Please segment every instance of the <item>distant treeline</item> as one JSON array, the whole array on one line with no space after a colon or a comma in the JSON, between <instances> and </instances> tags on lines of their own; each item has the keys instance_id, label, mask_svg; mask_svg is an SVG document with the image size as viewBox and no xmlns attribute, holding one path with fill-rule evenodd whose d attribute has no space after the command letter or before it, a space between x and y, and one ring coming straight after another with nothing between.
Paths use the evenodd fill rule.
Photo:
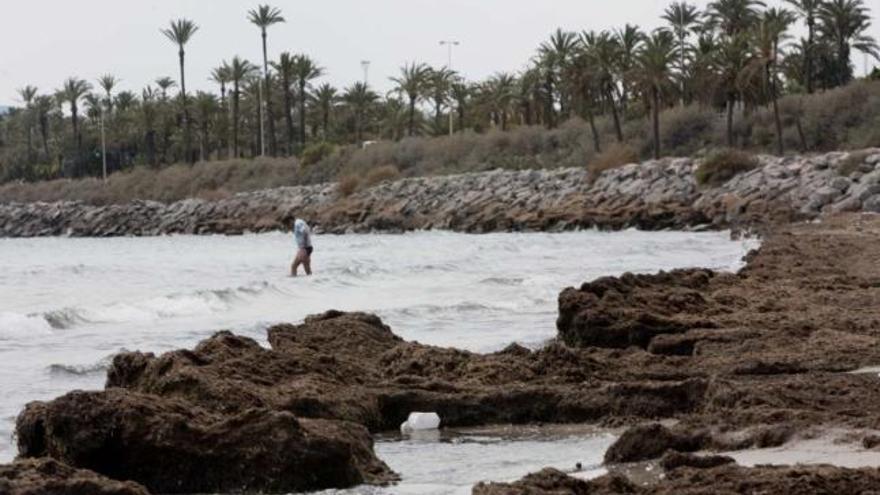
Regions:
<instances>
[{"instance_id":1,"label":"distant treeline","mask_svg":"<svg viewBox=\"0 0 880 495\"><path fill-rule=\"evenodd\" d=\"M541 134L535 127L547 128L546 136L576 136L584 158L610 153L660 156L709 145L768 148L773 151L824 149L833 146L880 144L876 135L810 134L822 124L814 121L822 112L811 95L849 84L855 79L851 56L858 51L880 60L879 44L867 34L872 16L863 0L788 0L788 8L769 8L757 0L716 0L703 11L685 2L672 3L662 15L668 26L647 33L632 24L608 31L556 32L539 47L527 69L515 74L501 72L483 81L468 81L447 67L434 68L420 62L406 63L392 80L396 90L381 96L361 81L341 90L319 80L326 71L310 56L284 52L274 61L264 57L259 66L237 56L221 63L211 74L219 93L186 93L186 46L198 33L198 26L188 19L175 20L162 32L177 49L180 72L177 78L160 77L139 92L117 91L119 79L107 74L92 82L72 76L51 94L28 85L19 91L23 105L0 116L0 181L34 181L61 178L98 177L103 173L102 152L105 147L108 173L142 167L157 169L174 164L250 158L299 156L326 166L327 171L292 170L285 181L305 181L359 173L349 165L363 159L353 150L366 141L400 141L407 138L447 135L451 115L457 138L446 138L435 144L409 139L398 145L380 142L379 149L399 151L416 145L443 155L443 143L479 142L483 133L487 144ZM268 28L285 22L280 9L262 5L248 13L248 20L257 27L266 48ZM529 163L541 153L528 148L520 154L502 153L506 166ZM840 94L866 93L877 99L876 86L865 83ZM421 173L391 157L377 166L393 166L406 173ZM789 32L798 21L806 25L806 37L795 40ZM861 129L865 122L831 117L839 125ZM466 167L470 162L423 167L424 171ZM485 167L500 160L490 153L473 167ZM663 127L679 119L674 136ZM426 157L427 162L444 162L442 157ZM498 133L515 132L507 139ZM862 114L857 107L847 114ZM378 154L367 149L360 155Z\"/></svg>"}]
</instances>

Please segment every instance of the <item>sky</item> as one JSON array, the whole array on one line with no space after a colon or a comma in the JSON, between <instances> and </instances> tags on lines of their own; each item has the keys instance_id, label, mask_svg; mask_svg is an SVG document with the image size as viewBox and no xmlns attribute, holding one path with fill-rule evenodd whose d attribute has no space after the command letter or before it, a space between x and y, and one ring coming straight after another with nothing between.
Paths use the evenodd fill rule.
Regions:
<instances>
[{"instance_id":1,"label":"sky","mask_svg":"<svg viewBox=\"0 0 880 495\"><path fill-rule=\"evenodd\" d=\"M405 62L417 61L439 66L447 64L447 51L438 41L451 38L462 43L454 50L453 67L470 80L480 79L499 71L515 71L524 67L537 48L558 27L574 31L617 27L629 22L650 30L661 25L660 15L671 0L318 0L314 1L270 0L271 4L281 9L288 22L269 29L269 56L274 59L282 51L308 54L327 70L323 80L342 88L364 78L361 61L370 60L368 82L381 93L391 89L391 78ZM259 30L246 20L247 12L262 0L0 0L0 105L20 105L17 89L29 83L48 93L61 86L64 79L73 75L93 82L103 74L112 74L122 79L120 88L137 91L160 76L178 77L176 48L160 32L171 20L186 16L201 26L187 49L187 90L218 90L208 79L212 68L237 54L257 63L262 59ZM880 0L866 0L876 17L880 10ZM880 40L880 23L872 27L871 34ZM863 73L861 56L857 57L857 74ZM779 5L782 0L769 0L769 5ZM709 0L694 1L703 8ZM39 17L39 27L30 22Z\"/></svg>"}]
</instances>

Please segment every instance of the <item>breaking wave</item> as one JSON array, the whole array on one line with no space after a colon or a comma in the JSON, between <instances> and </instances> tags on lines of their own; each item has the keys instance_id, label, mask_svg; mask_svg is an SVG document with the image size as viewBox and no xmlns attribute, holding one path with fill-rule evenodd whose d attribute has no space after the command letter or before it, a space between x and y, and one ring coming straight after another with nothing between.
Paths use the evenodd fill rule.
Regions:
<instances>
[{"instance_id":1,"label":"breaking wave","mask_svg":"<svg viewBox=\"0 0 880 495\"><path fill-rule=\"evenodd\" d=\"M282 291L268 282L259 282L235 288L214 290L202 290L189 293L178 293L135 302L119 302L97 307L70 307L39 313L24 314L8 312L0 312L0 339L18 337L36 332L43 333L72 328L82 324L97 323L119 323L135 321L145 322L178 317L203 315L227 311L235 304L244 303L269 293Z\"/></svg>"}]
</instances>

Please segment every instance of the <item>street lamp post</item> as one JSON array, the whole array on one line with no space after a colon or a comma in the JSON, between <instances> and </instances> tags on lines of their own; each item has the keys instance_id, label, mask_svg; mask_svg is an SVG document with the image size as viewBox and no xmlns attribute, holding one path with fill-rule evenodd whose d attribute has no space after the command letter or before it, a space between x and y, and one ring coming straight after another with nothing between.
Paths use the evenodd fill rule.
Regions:
<instances>
[{"instance_id":1,"label":"street lamp post","mask_svg":"<svg viewBox=\"0 0 880 495\"><path fill-rule=\"evenodd\" d=\"M100 125L101 135L102 157L102 173L103 181L107 181L107 168L106 145L105 120L105 111L103 103L100 107Z\"/></svg>"},{"instance_id":2,"label":"street lamp post","mask_svg":"<svg viewBox=\"0 0 880 495\"><path fill-rule=\"evenodd\" d=\"M368 60L362 60L361 63L364 75L364 85L368 87L368 79L369 69L371 62Z\"/></svg>"},{"instance_id":3,"label":"street lamp post","mask_svg":"<svg viewBox=\"0 0 880 495\"><path fill-rule=\"evenodd\" d=\"M460 42L456 40L441 40L440 43L441 46L446 46L448 50L448 62L447 69L452 73L452 66L453 48L460 45ZM449 133L451 137L454 133L454 121L452 109L452 104L449 107Z\"/></svg>"}]
</instances>

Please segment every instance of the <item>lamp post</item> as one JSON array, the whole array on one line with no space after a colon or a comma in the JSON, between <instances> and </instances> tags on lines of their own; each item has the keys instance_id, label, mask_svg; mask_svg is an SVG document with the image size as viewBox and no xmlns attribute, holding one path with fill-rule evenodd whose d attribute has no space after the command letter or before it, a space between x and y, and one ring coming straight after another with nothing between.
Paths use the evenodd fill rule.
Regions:
<instances>
[{"instance_id":1,"label":"lamp post","mask_svg":"<svg viewBox=\"0 0 880 495\"><path fill-rule=\"evenodd\" d=\"M460 45L460 42L456 40L442 40L438 43L442 46L446 46L448 50L448 60L447 69L451 72L453 71L452 66L453 48ZM449 116L449 133L451 137L454 133L454 122L452 109L452 105L450 105Z\"/></svg>"},{"instance_id":2,"label":"lamp post","mask_svg":"<svg viewBox=\"0 0 880 495\"><path fill-rule=\"evenodd\" d=\"M107 181L107 168L106 145L105 120L105 111L103 103L100 107L100 123L101 135L102 157L102 173L103 181Z\"/></svg>"},{"instance_id":3,"label":"lamp post","mask_svg":"<svg viewBox=\"0 0 880 495\"><path fill-rule=\"evenodd\" d=\"M371 62L368 60L362 60L361 63L364 75L364 85L368 87L368 77L369 69Z\"/></svg>"}]
</instances>

